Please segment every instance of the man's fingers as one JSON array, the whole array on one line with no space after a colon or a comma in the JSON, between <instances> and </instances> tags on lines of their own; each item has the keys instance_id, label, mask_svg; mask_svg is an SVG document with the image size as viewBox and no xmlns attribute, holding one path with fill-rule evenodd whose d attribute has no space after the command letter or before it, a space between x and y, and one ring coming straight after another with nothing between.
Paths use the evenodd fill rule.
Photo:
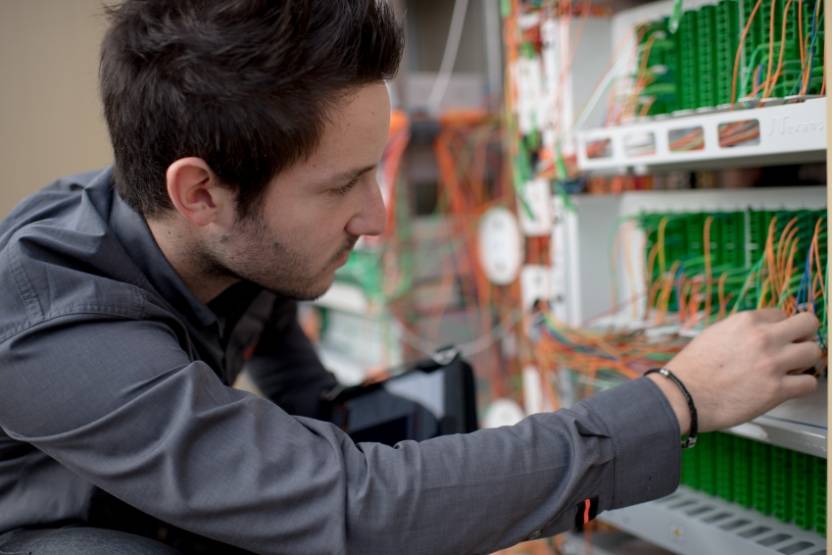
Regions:
<instances>
[{"instance_id":1,"label":"man's fingers","mask_svg":"<svg viewBox=\"0 0 832 555\"><path fill-rule=\"evenodd\" d=\"M777 366L787 372L812 368L818 363L822 356L822 352L817 343L810 341L809 342L795 343L788 345L782 349L777 358Z\"/></svg>"},{"instance_id":2,"label":"man's fingers","mask_svg":"<svg viewBox=\"0 0 832 555\"><path fill-rule=\"evenodd\" d=\"M794 342L809 337L814 337L818 329L819 325L818 319L811 313L805 312L800 313L778 322L772 326L772 330L780 337L788 342Z\"/></svg>"},{"instance_id":3,"label":"man's fingers","mask_svg":"<svg viewBox=\"0 0 832 555\"><path fill-rule=\"evenodd\" d=\"M785 312L781 309L777 308L766 308L753 311L752 314L756 320L762 323L776 323L781 322L787 319Z\"/></svg>"},{"instance_id":4,"label":"man's fingers","mask_svg":"<svg viewBox=\"0 0 832 555\"><path fill-rule=\"evenodd\" d=\"M793 398L807 395L815 391L818 385L818 381L814 376L808 375L792 375L783 377L782 386L782 391L787 398Z\"/></svg>"}]
</instances>

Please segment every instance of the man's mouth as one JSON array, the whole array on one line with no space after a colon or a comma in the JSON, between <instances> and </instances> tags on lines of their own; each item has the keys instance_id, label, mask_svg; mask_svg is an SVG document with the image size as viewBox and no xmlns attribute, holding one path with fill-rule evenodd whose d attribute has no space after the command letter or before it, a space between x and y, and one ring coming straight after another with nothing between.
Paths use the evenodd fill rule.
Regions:
<instances>
[{"instance_id":1,"label":"man's mouth","mask_svg":"<svg viewBox=\"0 0 832 555\"><path fill-rule=\"evenodd\" d=\"M345 264L357 241L357 239L349 241L347 245L336 255L335 261L338 266Z\"/></svg>"}]
</instances>

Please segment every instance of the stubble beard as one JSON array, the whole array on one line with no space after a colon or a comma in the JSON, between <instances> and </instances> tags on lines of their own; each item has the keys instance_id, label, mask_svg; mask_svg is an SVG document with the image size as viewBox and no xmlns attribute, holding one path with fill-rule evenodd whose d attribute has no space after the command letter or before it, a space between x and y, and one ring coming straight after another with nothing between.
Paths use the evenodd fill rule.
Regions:
<instances>
[{"instance_id":1,"label":"stubble beard","mask_svg":"<svg viewBox=\"0 0 832 555\"><path fill-rule=\"evenodd\" d=\"M228 236L220 239L218 247L202 253L200 264L205 275L223 279L244 280L255 284L282 297L303 301L315 300L324 294L330 287L334 278L334 263L343 253L351 250L358 238L350 238L341 250L329 259L324 267L316 271L307 265L308 260L279 241L266 239L270 234L269 230L257 216L251 216L244 221L239 222L235 230L235 238ZM328 278L324 281L322 273L328 273Z\"/></svg>"}]
</instances>

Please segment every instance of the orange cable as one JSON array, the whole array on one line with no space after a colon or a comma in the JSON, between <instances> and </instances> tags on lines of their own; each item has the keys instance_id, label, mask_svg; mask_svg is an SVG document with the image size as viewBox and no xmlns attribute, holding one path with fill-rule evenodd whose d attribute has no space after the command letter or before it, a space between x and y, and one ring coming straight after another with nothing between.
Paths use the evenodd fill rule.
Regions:
<instances>
[{"instance_id":1,"label":"orange cable","mask_svg":"<svg viewBox=\"0 0 832 555\"><path fill-rule=\"evenodd\" d=\"M769 41L769 47L767 71L765 82L769 83L772 76L773 63L774 59L774 34L776 9L775 8L773 0L770 7Z\"/></svg>"},{"instance_id":2,"label":"orange cable","mask_svg":"<svg viewBox=\"0 0 832 555\"><path fill-rule=\"evenodd\" d=\"M669 221L667 217L663 217L660 221L657 236L658 234L657 241L660 245L658 253L660 275L665 274L666 264L666 256L664 251L665 243L665 238L666 228Z\"/></svg>"},{"instance_id":3,"label":"orange cable","mask_svg":"<svg viewBox=\"0 0 832 555\"><path fill-rule=\"evenodd\" d=\"M800 50L799 49L802 72L800 73L805 74L807 66L806 61L806 54L807 56L803 24L803 0L798 0L798 39Z\"/></svg>"},{"instance_id":4,"label":"orange cable","mask_svg":"<svg viewBox=\"0 0 832 555\"><path fill-rule=\"evenodd\" d=\"M719 312L717 316L717 320L721 320L726 317L727 307L727 300L725 294L725 287L728 275L725 271L720 277L718 281L718 290L719 308Z\"/></svg>"},{"instance_id":5,"label":"orange cable","mask_svg":"<svg viewBox=\"0 0 832 555\"><path fill-rule=\"evenodd\" d=\"M703 229L705 277L706 282L705 305L705 312L709 317L711 313L712 293L712 265L710 243L711 226L712 226L714 218L712 216L708 216L705 221Z\"/></svg>"},{"instance_id":6,"label":"orange cable","mask_svg":"<svg viewBox=\"0 0 832 555\"><path fill-rule=\"evenodd\" d=\"M793 0L788 0L784 9L780 46L777 69L773 77L771 82L767 87L764 99L770 97L773 93L780 76L782 72L786 40L786 34L788 13ZM772 13L774 13L774 8L772 8Z\"/></svg>"}]
</instances>

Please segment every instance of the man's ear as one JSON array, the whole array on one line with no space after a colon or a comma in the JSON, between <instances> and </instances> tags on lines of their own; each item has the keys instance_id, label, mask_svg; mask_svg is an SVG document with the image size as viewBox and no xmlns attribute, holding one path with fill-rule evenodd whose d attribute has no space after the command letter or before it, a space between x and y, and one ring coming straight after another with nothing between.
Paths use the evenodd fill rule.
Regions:
<instances>
[{"instance_id":1,"label":"man's ear","mask_svg":"<svg viewBox=\"0 0 832 555\"><path fill-rule=\"evenodd\" d=\"M172 163L166 171L166 183L168 195L177 213L194 225L200 227L212 224L223 226L233 225L235 215L235 195L230 189L222 185L216 175L204 160L196 157L180 158Z\"/></svg>"}]
</instances>

